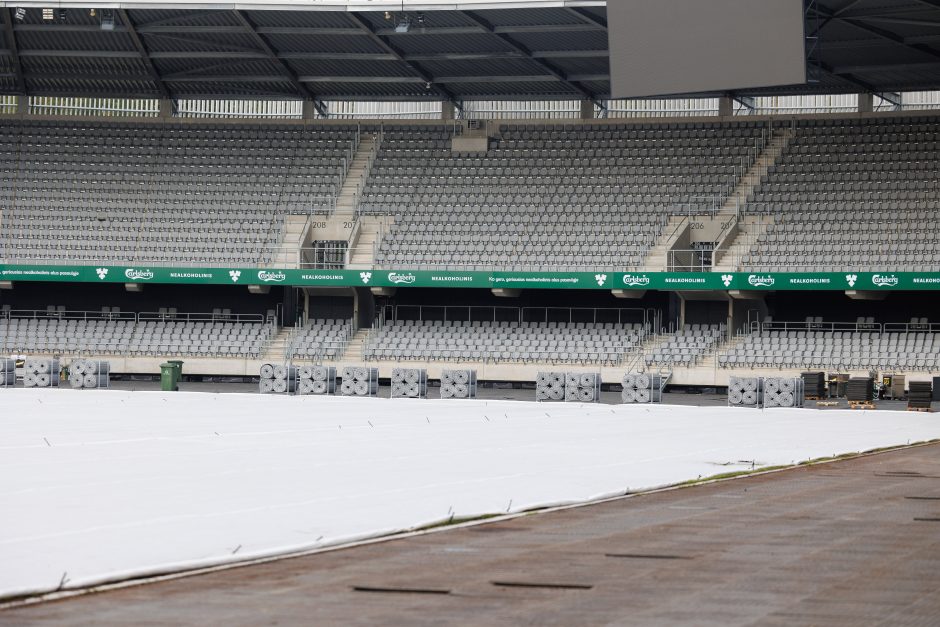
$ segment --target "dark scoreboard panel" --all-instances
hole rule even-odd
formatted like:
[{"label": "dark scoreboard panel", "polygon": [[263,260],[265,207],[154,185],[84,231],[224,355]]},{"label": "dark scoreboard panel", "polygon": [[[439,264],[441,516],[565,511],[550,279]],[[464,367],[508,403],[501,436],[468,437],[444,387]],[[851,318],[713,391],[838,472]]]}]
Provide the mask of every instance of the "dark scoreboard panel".
[{"label": "dark scoreboard panel", "polygon": [[610,0],[607,5],[612,96],[616,98],[659,96],[799,84],[806,83],[806,65],[803,0]]}]

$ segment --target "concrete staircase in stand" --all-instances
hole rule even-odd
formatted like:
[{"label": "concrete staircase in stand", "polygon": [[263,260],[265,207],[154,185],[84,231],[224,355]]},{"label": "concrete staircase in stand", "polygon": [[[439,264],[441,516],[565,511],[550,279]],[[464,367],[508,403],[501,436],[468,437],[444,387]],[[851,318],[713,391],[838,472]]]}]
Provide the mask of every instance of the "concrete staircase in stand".
[{"label": "concrete staircase in stand", "polygon": [[351,262],[359,265],[346,264],[350,268],[371,268],[373,243],[380,235],[381,218],[369,216],[357,216],[360,196],[370,172],[374,156],[378,148],[379,139],[371,135],[364,135],[354,156],[345,180],[339,192],[334,213],[326,219],[315,221],[310,237],[310,241],[346,241]]},{"label": "concrete staircase in stand", "polygon": [[348,171],[342,187],[337,198],[335,214],[336,218],[342,221],[349,221],[354,219],[359,200],[359,192],[364,188],[365,182],[369,174],[370,159],[378,141],[371,135],[363,135],[360,139],[359,146]]},{"label": "concrete staircase in stand", "polygon": [[687,216],[671,216],[664,229],[663,233],[657,242],[650,250],[645,260],[643,268],[643,272],[662,272],[666,270],[669,251],[673,249],[678,239],[685,233],[688,228],[688,220]]},{"label": "concrete staircase in stand", "polygon": [[370,328],[359,328],[346,345],[343,355],[338,358],[338,364],[345,365],[349,364],[351,365],[363,363],[362,353]]},{"label": "concrete staircase in stand", "polygon": [[265,362],[278,363],[283,363],[285,359],[285,352],[287,349],[293,329],[292,327],[284,327],[278,329],[277,335],[268,342],[262,357]]},{"label": "concrete staircase in stand", "polygon": [[792,128],[777,129],[774,134],[768,142],[747,173],[739,180],[738,184],[721,209],[718,215],[736,215],[738,208],[743,205],[767,175],[770,169],[777,161],[794,137],[794,132]]},{"label": "concrete staircase in stand", "polygon": [[374,267],[376,249],[382,238],[393,223],[390,218],[383,216],[361,216],[359,220],[359,226],[357,234],[350,241],[350,254],[347,269],[370,269]]},{"label": "concrete staircase in stand", "polygon": [[[724,223],[738,218],[748,199],[760,185],[772,166],[775,165],[794,137],[793,128],[785,128],[777,131],[770,140],[747,173],[741,178],[733,193],[729,196],[716,218]],[[740,265],[741,261],[759,237],[764,234],[773,221],[772,217],[758,216],[749,216],[738,222],[736,234],[721,244],[713,271],[718,272],[734,272]]]},{"label": "concrete staircase in stand", "polygon": [[749,254],[757,241],[774,223],[774,216],[745,216],[738,224],[739,230],[737,235],[718,259],[713,268],[713,272],[735,272],[740,268],[742,260]]},{"label": "concrete staircase in stand", "polygon": [[287,215],[285,221],[284,236],[274,254],[272,265],[277,268],[295,269],[299,267],[300,249],[306,244],[305,239],[309,217],[304,215]]}]

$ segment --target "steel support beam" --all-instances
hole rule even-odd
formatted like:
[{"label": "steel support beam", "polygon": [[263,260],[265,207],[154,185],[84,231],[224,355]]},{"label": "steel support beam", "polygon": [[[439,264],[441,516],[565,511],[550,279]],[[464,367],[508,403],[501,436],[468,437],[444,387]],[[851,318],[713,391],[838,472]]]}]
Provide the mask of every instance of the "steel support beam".
[{"label": "steel support beam", "polygon": [[19,57],[18,48],[13,27],[13,9],[9,8],[3,8],[2,11],[4,23],[4,33],[8,49],[8,54],[11,58],[11,62],[16,76],[15,80],[17,92],[22,95],[26,95],[26,90],[25,81]]},{"label": "steel support beam", "polygon": [[424,81],[429,90],[438,94],[442,99],[453,103],[456,107],[460,107],[458,100],[450,91],[443,87],[434,83],[433,78],[417,64],[406,59],[402,52],[390,44],[356,13],[350,12],[346,16],[373,41],[386,52],[393,55],[397,60],[409,68],[413,73]]},{"label": "steel support beam", "polygon": [[165,84],[155,66],[149,56],[149,52],[142,40],[135,30],[126,10],[118,8],[117,12],[136,48],[145,67],[163,99],[172,100],[172,96]]},{"label": "steel support beam", "polygon": [[595,16],[584,9],[579,8],[567,7],[565,10],[569,13],[574,15],[583,22],[605,30],[608,28],[608,24],[606,20]]},{"label": "steel support beam", "polygon": [[523,54],[533,63],[539,66],[580,95],[584,99],[589,100],[599,106],[603,111],[604,105],[598,101],[593,94],[574,81],[570,80],[564,73],[550,62],[533,57],[530,50],[505,33],[498,32],[494,26],[484,19],[469,11],[463,11],[462,15],[501,40],[515,50]]},{"label": "steel support beam", "polygon": [[301,98],[312,100],[317,111],[324,117],[328,117],[327,107],[318,98],[303,82],[299,80],[297,75],[278,55],[265,38],[256,31],[256,27],[239,9],[231,12],[258,46],[272,61],[278,65],[294,87]]},{"label": "steel support beam", "polygon": [[835,18],[840,21],[872,35],[914,51],[940,59],[940,51],[923,44],[915,44],[907,42],[905,38],[893,32],[867,24],[855,19],[845,18]]},{"label": "steel support beam", "polygon": [[832,67],[823,62],[820,62],[815,65],[810,67],[814,67],[823,73],[835,78],[849,83],[867,92],[874,93],[878,91],[875,86],[863,80],[858,78],[852,74],[844,73],[836,73]]},{"label": "steel support beam", "polygon": [[890,103],[894,106],[899,110],[903,107],[903,94],[899,92],[880,92],[875,95],[886,101]]}]

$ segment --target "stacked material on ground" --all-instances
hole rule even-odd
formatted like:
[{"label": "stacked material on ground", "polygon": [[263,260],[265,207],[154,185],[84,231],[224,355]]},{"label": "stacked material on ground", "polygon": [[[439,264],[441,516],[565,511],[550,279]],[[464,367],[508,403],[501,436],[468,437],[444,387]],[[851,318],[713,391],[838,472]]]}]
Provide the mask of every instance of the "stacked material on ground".
[{"label": "stacked material on ground", "polygon": [[378,389],[378,369],[359,366],[345,366],[342,371],[342,381],[340,387],[340,395],[347,396],[373,397],[377,395]]},{"label": "stacked material on ground", "polygon": [[645,403],[657,403],[661,402],[662,387],[662,378],[660,374],[642,373],[626,373],[622,379],[622,391],[621,396],[622,402],[626,404]]},{"label": "stacked material on ground", "polygon": [[41,388],[58,387],[59,383],[60,367],[59,359],[26,359],[24,367],[24,377],[23,379],[24,387],[31,388],[36,387]]},{"label": "stacked material on ground", "polygon": [[297,367],[287,364],[262,364],[260,371],[259,391],[263,394],[291,394],[296,392],[298,379],[298,371]]},{"label": "stacked material on ground", "polygon": [[318,366],[301,366],[297,368],[298,378],[297,389],[296,393],[299,395],[326,395],[335,393],[336,383],[336,367],[328,366],[316,365]]},{"label": "stacked material on ground", "polygon": [[15,383],[15,360],[11,359],[0,359],[0,387],[12,387]]},{"label": "stacked material on ground", "polygon": [[847,398],[850,403],[871,403],[874,399],[874,379],[870,377],[854,377],[849,380],[847,387]]},{"label": "stacked material on ground", "polygon": [[427,369],[394,368],[391,377],[391,387],[390,398],[427,398]]},{"label": "stacked material on ground", "polygon": [[83,359],[77,359],[72,361],[69,367],[69,375],[68,379],[70,386],[74,389],[85,389],[110,388],[110,362],[97,360]]},{"label": "stacked material on ground", "polygon": [[908,408],[919,409],[930,409],[933,395],[933,387],[931,382],[912,382],[909,383],[908,402]]},{"label": "stacked material on ground", "polygon": [[825,392],[825,373],[821,372],[803,372],[801,375],[804,387],[804,396],[807,398],[814,398],[818,399],[823,397]]},{"label": "stacked material on ground", "polygon": [[764,380],[763,393],[763,405],[766,408],[783,407],[802,407],[804,403],[803,381],[802,378],[767,378]]},{"label": "stacked material on ground", "polygon": [[599,402],[601,389],[601,377],[600,373],[589,373],[567,372],[565,382],[565,402]]},{"label": "stacked material on ground", "polygon": [[546,401],[557,402],[565,400],[565,389],[566,377],[564,372],[538,372],[536,379],[536,401]]},{"label": "stacked material on ground", "polygon": [[440,395],[442,399],[467,399],[476,398],[477,392],[477,375],[476,370],[468,369],[444,369],[441,375]]},{"label": "stacked material on ground", "polygon": [[755,377],[740,378],[732,376],[729,380],[728,393],[728,402],[729,406],[753,407],[760,407],[762,400],[762,379]]}]

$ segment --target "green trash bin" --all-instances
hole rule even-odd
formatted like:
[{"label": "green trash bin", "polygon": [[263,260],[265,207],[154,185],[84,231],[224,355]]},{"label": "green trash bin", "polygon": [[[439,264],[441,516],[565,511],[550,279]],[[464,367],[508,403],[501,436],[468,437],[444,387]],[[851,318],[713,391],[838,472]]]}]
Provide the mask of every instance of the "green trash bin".
[{"label": "green trash bin", "polygon": [[178,391],[178,380],[177,378],[178,366],[175,364],[167,362],[160,365],[161,371],[161,391]]},{"label": "green trash bin", "polygon": [[182,376],[183,360],[167,360],[167,363],[172,364],[175,368],[175,373],[176,391],[180,390],[179,389],[179,384],[182,380]]}]

